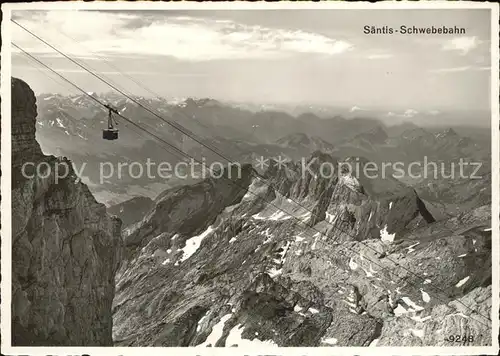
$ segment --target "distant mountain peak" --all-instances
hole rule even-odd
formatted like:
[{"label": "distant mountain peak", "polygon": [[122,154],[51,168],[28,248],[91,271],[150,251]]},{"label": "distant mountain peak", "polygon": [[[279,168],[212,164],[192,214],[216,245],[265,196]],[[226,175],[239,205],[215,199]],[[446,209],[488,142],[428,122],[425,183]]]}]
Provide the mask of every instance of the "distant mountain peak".
[{"label": "distant mountain peak", "polygon": [[187,98],[184,102],[184,106],[195,106],[199,107],[218,106],[222,106],[222,103],[214,99],[208,98]]},{"label": "distant mountain peak", "polygon": [[384,129],[381,125],[377,125],[377,126],[368,131],[368,133],[373,134],[385,134],[385,130]]},{"label": "distant mountain peak", "polygon": [[453,129],[451,128],[449,128],[447,129],[443,132],[444,137],[445,136],[458,136],[457,132]]},{"label": "distant mountain peak", "polygon": [[307,134],[303,133],[295,133],[284,137],[278,140],[278,143],[285,143],[285,142],[289,144],[303,144],[308,145],[311,141],[311,139]]},{"label": "distant mountain peak", "polygon": [[385,130],[381,125],[377,125],[377,126],[366,132],[364,132],[355,136],[355,139],[359,139],[366,140],[372,143],[383,143],[386,139],[387,141],[388,136]]},{"label": "distant mountain peak", "polygon": [[428,131],[422,128],[419,127],[411,129],[407,130],[406,130],[402,133],[402,137],[405,138],[410,139],[414,139],[419,137],[432,136],[432,134]]},{"label": "distant mountain peak", "polygon": [[318,151],[327,152],[332,152],[335,146],[321,138],[316,136],[312,136],[302,132],[294,133],[283,137],[276,141],[276,145],[277,144],[283,147],[292,148],[296,149],[301,150],[305,149],[310,152]]}]

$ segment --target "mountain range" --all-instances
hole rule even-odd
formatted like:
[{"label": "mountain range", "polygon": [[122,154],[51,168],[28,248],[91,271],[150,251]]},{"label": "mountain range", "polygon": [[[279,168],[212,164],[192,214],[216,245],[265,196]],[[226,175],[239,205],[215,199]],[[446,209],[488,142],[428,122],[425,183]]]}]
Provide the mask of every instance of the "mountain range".
[{"label": "mountain range", "polygon": [[[319,150],[341,158],[359,156],[375,162],[386,161],[421,161],[425,155],[431,160],[454,159],[461,157],[476,158],[481,161],[489,161],[490,140],[489,130],[463,126],[455,127],[452,135],[445,134],[449,128],[421,128],[410,121],[392,126],[387,126],[380,120],[367,117],[344,117],[337,115],[325,118],[314,113],[298,111],[297,117],[283,111],[252,111],[240,106],[226,104],[210,99],[187,99],[173,102],[160,98],[131,97],[133,100],[111,93],[98,95],[92,92],[93,97],[114,107],[123,115],[198,160],[205,159],[208,163],[216,161],[224,163],[235,161],[254,164],[259,157],[285,157],[289,159],[299,160]],[[37,138],[44,152],[69,157],[78,168],[86,164],[84,180],[99,200],[108,205],[112,205],[139,195],[146,195],[153,199],[166,188],[187,182],[174,179],[167,180],[161,178],[133,179],[126,169],[119,180],[114,176],[101,183],[99,164],[104,160],[115,168],[121,162],[144,162],[144,156],[155,162],[167,161],[173,164],[183,159],[163,143],[117,116],[120,140],[108,142],[101,139],[101,130],[106,127],[107,112],[87,95],[72,95],[44,94],[37,97],[38,116],[37,121]],[[196,141],[177,130],[178,124],[182,126],[190,136],[196,136]],[[139,103],[151,111],[145,110]]]}]

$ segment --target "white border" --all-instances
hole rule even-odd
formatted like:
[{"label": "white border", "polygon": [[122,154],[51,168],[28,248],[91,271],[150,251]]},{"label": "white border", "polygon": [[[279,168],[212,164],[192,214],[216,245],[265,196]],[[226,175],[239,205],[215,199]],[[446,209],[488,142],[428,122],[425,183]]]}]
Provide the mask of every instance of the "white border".
[{"label": "white border", "polygon": [[12,253],[12,233],[11,224],[12,220],[11,201],[12,197],[11,184],[11,162],[12,158],[11,149],[11,61],[10,49],[11,35],[9,28],[9,24],[11,16],[10,9],[6,9],[2,4],[2,11],[1,36],[2,34],[0,87],[1,105],[1,153],[0,157],[1,163],[1,205],[0,203],[1,225],[0,233],[1,239],[1,333],[2,354],[4,352],[6,340],[11,344],[11,323],[6,321],[11,320],[11,299],[12,273],[11,269]]},{"label": "white border", "polygon": [[500,243],[499,239],[500,231],[500,101],[500,76],[499,72],[500,60],[500,42],[499,38],[500,30],[499,6],[497,3],[492,9],[492,20],[491,53],[491,110],[492,122],[491,126],[492,134],[492,224],[492,309],[491,313],[492,327],[492,331],[496,330],[497,334],[493,338],[493,344],[498,352],[499,347],[498,334],[500,327],[500,310],[499,306],[500,294],[500,290],[499,286],[500,280]]},{"label": "white border", "polygon": [[[14,3],[2,4],[3,19],[1,28],[2,40],[1,73],[1,126],[1,152],[11,152],[11,45],[10,21],[12,10],[62,10],[81,9],[118,10],[188,10],[301,9],[464,9],[490,9],[492,13],[491,57],[492,153],[492,267],[492,346],[488,347],[310,347],[292,347],[280,348],[260,347],[255,350],[246,350],[238,348],[188,348],[178,347],[172,348],[148,347],[11,347],[11,238],[1,238],[1,269],[2,273],[1,288],[1,329],[2,353],[13,355],[73,355],[86,353],[92,356],[133,355],[143,352],[151,356],[164,356],[166,352],[181,356],[200,355],[233,355],[237,354],[254,355],[260,354],[313,355],[371,355],[375,354],[396,355],[496,355],[498,350],[499,311],[500,251],[499,237],[500,231],[500,161],[499,74],[499,5],[492,3],[463,2],[394,2],[390,1],[373,3],[359,2],[322,2],[318,3],[306,2],[253,3],[243,2],[180,2],[168,3],[142,2],[92,2]],[[1,222],[1,236],[11,236],[11,154],[1,154]]]}]

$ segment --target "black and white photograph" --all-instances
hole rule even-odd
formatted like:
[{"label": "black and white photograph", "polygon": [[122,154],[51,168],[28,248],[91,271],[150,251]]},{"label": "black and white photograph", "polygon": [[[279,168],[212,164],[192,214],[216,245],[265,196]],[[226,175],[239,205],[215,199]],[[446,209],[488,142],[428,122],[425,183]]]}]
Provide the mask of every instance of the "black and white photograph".
[{"label": "black and white photograph", "polygon": [[499,4],[467,2],[355,3],[334,2],[218,3],[180,2],[46,3],[2,4],[1,103],[1,327],[2,355],[235,355],[373,355],[492,355],[498,352],[499,318],[499,171]]}]

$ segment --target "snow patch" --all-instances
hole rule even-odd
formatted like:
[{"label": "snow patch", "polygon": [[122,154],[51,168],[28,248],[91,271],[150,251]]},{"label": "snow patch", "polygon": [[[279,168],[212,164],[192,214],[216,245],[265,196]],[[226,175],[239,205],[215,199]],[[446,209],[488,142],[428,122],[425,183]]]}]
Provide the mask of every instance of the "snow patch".
[{"label": "snow patch", "polygon": [[219,322],[215,325],[212,328],[212,330],[210,334],[205,341],[201,344],[197,345],[198,347],[215,346],[218,340],[222,337],[223,333],[223,329],[226,322],[231,318],[232,314],[228,314],[224,316],[223,316]]},{"label": "snow patch", "polygon": [[197,325],[197,327],[196,332],[200,332],[201,330],[201,326],[204,321],[207,317],[209,313],[209,311],[207,311],[198,322]]},{"label": "snow patch", "polygon": [[326,220],[330,223],[332,223],[333,222],[335,217],[334,215],[327,212],[325,214]]},{"label": "snow patch", "polygon": [[295,242],[301,242],[305,240],[305,238],[304,238],[299,235],[298,234],[295,238]]},{"label": "snow patch", "polygon": [[292,217],[283,211],[279,211],[275,213],[270,217],[268,218],[271,220],[277,221],[280,220],[286,220],[291,218]]},{"label": "snow patch", "polygon": [[468,276],[464,278],[457,283],[456,286],[458,288],[462,286],[469,280],[470,276]]},{"label": "snow patch", "polygon": [[420,244],[420,242],[418,242],[406,248],[408,251],[408,253],[410,253],[415,251],[414,247]]},{"label": "snow patch", "polygon": [[428,316],[423,318],[419,316],[411,316],[413,317],[409,317],[413,320],[417,322],[424,322],[431,319],[431,316]]},{"label": "snow patch", "polygon": [[[265,236],[268,238],[262,243],[265,244],[271,241],[273,237],[273,235],[269,232],[270,230],[270,228],[267,228],[264,232],[260,232],[260,234]],[[251,231],[254,229],[250,230]]]},{"label": "snow patch", "polygon": [[66,127],[64,126],[61,119],[60,118],[56,118],[57,123],[59,127],[64,128]]},{"label": "snow patch", "polygon": [[366,274],[366,276],[370,278],[375,276],[373,275],[377,273],[378,272],[374,270],[371,263],[370,262],[370,266],[369,271],[368,271],[364,269],[363,270]]},{"label": "snow patch", "polygon": [[426,303],[430,302],[430,298],[429,294],[425,292],[425,291],[421,289],[420,291],[421,291],[422,296],[422,300]]},{"label": "snow patch", "polygon": [[419,306],[415,303],[409,298],[407,297],[402,297],[401,299],[410,307],[414,310],[409,309],[411,310],[409,311],[419,311],[424,309],[424,308]]},{"label": "snow patch", "polygon": [[288,240],[286,244],[284,247],[282,252],[280,253],[279,254],[281,258],[281,263],[283,263],[285,259],[287,253],[290,247],[291,244]]},{"label": "snow patch", "polygon": [[197,251],[201,244],[204,238],[211,234],[214,230],[213,226],[209,226],[203,233],[197,236],[192,237],[185,242],[185,247],[181,250],[183,251],[183,255],[181,259],[181,263],[189,258]]},{"label": "snow patch", "polygon": [[349,266],[351,270],[356,270],[358,268],[358,264],[355,262],[354,261],[352,257],[349,262]]},{"label": "snow patch", "polygon": [[422,339],[424,338],[424,333],[425,335],[423,328],[422,330],[414,329],[410,329],[410,330],[413,335]]},{"label": "snow patch", "polygon": [[388,233],[387,228],[387,223],[381,231],[380,229],[381,240],[385,242],[393,242],[395,238],[396,233],[390,234]]},{"label": "snow patch", "polygon": [[393,311],[395,316],[400,316],[405,314],[409,312],[401,305],[399,303],[396,308]]},{"label": "snow patch", "polygon": [[317,243],[319,238],[319,236],[317,236],[319,234],[314,235],[316,236],[314,241],[312,246],[311,247],[312,250],[315,250],[316,248]]},{"label": "snow patch", "polygon": [[461,312],[456,313],[447,315],[447,317],[455,316],[459,316],[465,318],[469,318],[469,317]]},{"label": "snow patch", "polygon": [[274,267],[271,268],[271,269],[267,271],[267,272],[271,278],[273,278],[277,276],[282,274],[282,268],[278,269],[277,269]]},{"label": "snow patch", "polygon": [[264,217],[260,216],[260,213],[254,215],[251,217],[257,220],[272,220],[274,221],[287,220],[292,218],[293,217],[283,211],[278,211],[268,217]]},{"label": "snow patch", "polygon": [[225,343],[227,347],[236,345],[239,347],[245,347],[249,348],[259,346],[270,346],[275,347],[278,345],[272,340],[262,341],[256,338],[252,340],[242,338],[242,334],[244,330],[244,326],[240,324],[231,329]]},{"label": "snow patch", "polygon": [[330,338],[322,339],[321,342],[329,345],[335,345],[339,342],[338,341],[336,338],[332,337]]}]

